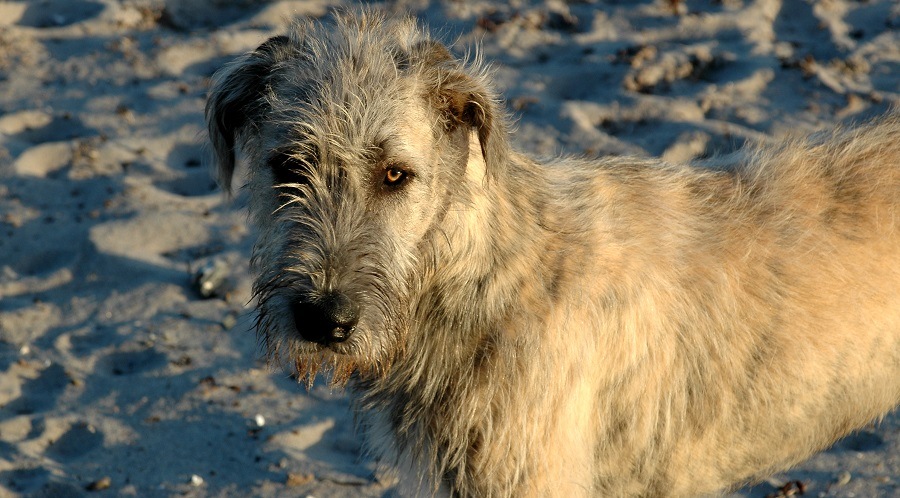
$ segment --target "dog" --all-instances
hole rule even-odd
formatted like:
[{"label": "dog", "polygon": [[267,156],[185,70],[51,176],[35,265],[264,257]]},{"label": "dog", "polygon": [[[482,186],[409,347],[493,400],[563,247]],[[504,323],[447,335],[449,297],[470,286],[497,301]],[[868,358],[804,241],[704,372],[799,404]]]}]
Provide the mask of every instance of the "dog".
[{"label": "dog", "polygon": [[205,113],[221,185],[230,190],[237,156],[247,163],[248,206],[260,236],[252,254],[259,333],[272,360],[289,363],[309,383],[324,368],[335,385],[349,385],[371,451],[398,468],[403,493],[482,497],[673,496],[714,495],[789,467],[893,409],[900,401],[900,122],[896,111],[859,127],[744,149],[732,163],[711,169],[641,158],[561,159],[543,164],[511,148],[509,120],[480,60],[461,62],[414,21],[364,12],[338,14],[334,24],[301,22],[220,70],[214,78]]}]

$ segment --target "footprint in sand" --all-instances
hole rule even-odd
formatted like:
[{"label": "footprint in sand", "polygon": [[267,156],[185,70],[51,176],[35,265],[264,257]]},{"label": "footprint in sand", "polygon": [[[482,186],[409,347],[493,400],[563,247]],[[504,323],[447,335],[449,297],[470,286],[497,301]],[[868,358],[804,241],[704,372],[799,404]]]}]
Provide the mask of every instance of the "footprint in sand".
[{"label": "footprint in sand", "polygon": [[125,351],[113,353],[106,357],[103,361],[104,369],[115,376],[132,375],[154,370],[163,366],[167,363],[167,356],[157,351],[149,350],[141,350],[139,351]]},{"label": "footprint in sand", "polygon": [[191,31],[198,28],[207,28],[221,26],[248,18],[259,11],[266,5],[262,2],[223,2],[212,0],[165,0],[164,18],[160,22],[175,30]]},{"label": "footprint in sand", "polygon": [[180,178],[155,182],[156,187],[170,193],[185,197],[205,196],[217,192],[218,188],[208,169],[204,167],[203,161],[204,153],[200,144],[175,144],[165,160],[170,168],[183,174]]},{"label": "footprint in sand", "polygon": [[13,496],[27,496],[31,498],[43,498],[76,497],[84,496],[80,488],[70,483],[54,482],[48,469],[41,467],[26,467],[24,468],[17,468],[0,472],[0,496],[7,496],[4,492],[8,490],[14,492]]},{"label": "footprint in sand", "polygon": [[82,422],[74,424],[61,436],[47,446],[47,454],[58,461],[65,461],[80,458],[102,445],[103,441],[103,434],[90,424]]},{"label": "footprint in sand", "polygon": [[[67,26],[81,22],[96,16],[102,12],[105,8],[102,2],[86,0],[45,0],[38,2],[26,2],[27,8],[21,11],[20,16],[16,24],[29,27],[42,28]],[[20,9],[9,8],[10,12]]]},{"label": "footprint in sand", "polygon": [[856,452],[866,452],[876,450],[885,444],[884,438],[880,435],[874,432],[864,430],[850,435],[838,442],[835,446],[836,449],[850,450]]},{"label": "footprint in sand", "polygon": [[78,118],[67,113],[55,115],[36,110],[25,110],[17,112],[10,113],[0,117],[0,133],[19,141],[34,144],[49,142],[67,141],[72,139],[97,134],[94,130],[88,127]]},{"label": "footprint in sand", "polygon": [[51,364],[36,377],[23,383],[20,396],[6,405],[5,409],[10,412],[18,414],[30,414],[48,410],[54,406],[56,400],[70,383],[70,379],[61,365],[57,364]]},{"label": "footprint in sand", "polygon": [[38,467],[36,468],[28,467],[26,468],[18,468],[0,472],[0,482],[11,491],[27,494],[29,496],[34,496],[34,493],[39,491],[47,482],[50,475],[47,469]]},{"label": "footprint in sand", "polygon": [[209,195],[218,191],[218,187],[206,171],[190,172],[183,177],[175,180],[163,181],[157,182],[156,186],[164,191],[184,197],[196,197]]}]

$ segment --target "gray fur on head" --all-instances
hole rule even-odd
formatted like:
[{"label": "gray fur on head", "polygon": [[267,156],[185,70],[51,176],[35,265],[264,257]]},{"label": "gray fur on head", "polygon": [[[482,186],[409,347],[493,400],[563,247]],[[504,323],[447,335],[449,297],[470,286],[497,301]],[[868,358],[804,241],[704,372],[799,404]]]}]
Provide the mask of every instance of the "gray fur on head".
[{"label": "gray fur on head", "polygon": [[[485,71],[477,59],[468,67],[454,58],[443,44],[430,38],[411,18],[388,23],[381,13],[367,11],[360,16],[337,12],[334,27],[310,21],[297,21],[288,34],[270,38],[254,51],[239,58],[216,73],[213,77],[206,107],[206,119],[220,185],[230,192],[237,155],[251,136],[255,136],[266,122],[284,122],[293,118],[285,115],[287,105],[298,111],[315,100],[323,100],[346,75],[342,66],[322,64],[323,60],[346,57],[367,57],[356,62],[358,70],[394,73],[386,77],[380,75],[384,81],[414,78],[422,84],[422,97],[443,114],[448,132],[461,125],[477,130],[483,153],[489,164],[500,163],[506,146],[504,116],[495,96],[485,83]],[[388,37],[377,38],[370,36],[372,28],[391,27]],[[370,58],[390,58],[390,63],[374,61]],[[330,36],[333,31],[354,36]],[[292,102],[279,101],[288,95]]]}]

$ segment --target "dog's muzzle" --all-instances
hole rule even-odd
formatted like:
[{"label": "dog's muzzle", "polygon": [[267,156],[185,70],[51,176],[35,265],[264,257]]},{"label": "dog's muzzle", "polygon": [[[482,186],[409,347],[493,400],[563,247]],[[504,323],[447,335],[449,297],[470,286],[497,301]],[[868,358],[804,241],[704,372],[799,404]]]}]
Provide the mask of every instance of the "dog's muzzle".
[{"label": "dog's muzzle", "polygon": [[308,341],[323,345],[327,345],[343,342],[350,338],[359,319],[359,306],[345,294],[334,292],[325,295],[313,301],[295,301],[292,305],[292,311],[296,328],[302,338]]}]

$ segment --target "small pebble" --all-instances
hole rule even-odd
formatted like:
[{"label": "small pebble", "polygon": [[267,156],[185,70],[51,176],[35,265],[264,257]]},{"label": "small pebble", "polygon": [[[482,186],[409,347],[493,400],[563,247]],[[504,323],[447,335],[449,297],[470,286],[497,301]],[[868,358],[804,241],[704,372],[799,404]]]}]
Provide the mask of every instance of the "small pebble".
[{"label": "small pebble", "polygon": [[288,472],[285,485],[289,487],[301,486],[309,483],[314,481],[314,474],[307,474],[289,473]]},{"label": "small pebble", "polygon": [[229,265],[224,260],[216,259],[207,262],[203,265],[194,273],[192,281],[195,289],[201,297],[206,298],[223,297],[231,290],[232,284],[230,277],[231,270]]},{"label": "small pebble", "polygon": [[836,484],[837,486],[841,486],[845,485],[850,482],[851,478],[852,478],[851,473],[847,471],[842,471],[837,477]]},{"label": "small pebble", "polygon": [[101,478],[88,484],[85,488],[88,491],[100,491],[108,489],[111,487],[111,477],[105,476]]},{"label": "small pebble", "polygon": [[190,484],[194,486],[199,486],[203,485],[204,481],[204,479],[200,476],[195,474],[191,476],[190,480]]},{"label": "small pebble", "polygon": [[259,414],[257,414],[254,419],[255,422],[258,428],[259,426],[260,428],[265,426],[266,421],[263,415]]}]

